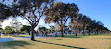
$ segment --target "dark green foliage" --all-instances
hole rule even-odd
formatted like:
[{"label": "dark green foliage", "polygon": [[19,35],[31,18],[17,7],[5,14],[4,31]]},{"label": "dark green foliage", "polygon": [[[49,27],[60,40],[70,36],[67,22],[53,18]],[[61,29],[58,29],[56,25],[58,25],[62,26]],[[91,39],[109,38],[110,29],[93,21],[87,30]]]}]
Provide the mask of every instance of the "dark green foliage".
[{"label": "dark green foliage", "polygon": [[[3,20],[9,17],[10,15],[11,17],[11,14],[10,7],[8,7],[5,5],[1,3],[0,4],[0,20]],[[7,14],[6,15],[6,13],[7,13]]]},{"label": "dark green foliage", "polygon": [[31,30],[31,26],[25,25],[23,25],[21,29],[21,31],[26,31],[30,32]]},{"label": "dark green foliage", "polygon": [[39,26],[39,30],[47,31],[45,30],[47,30],[46,27],[42,27],[44,26],[40,27]]},{"label": "dark green foliage", "polygon": [[12,32],[13,31],[12,27],[8,26],[6,26],[5,29],[5,33],[8,34]]}]

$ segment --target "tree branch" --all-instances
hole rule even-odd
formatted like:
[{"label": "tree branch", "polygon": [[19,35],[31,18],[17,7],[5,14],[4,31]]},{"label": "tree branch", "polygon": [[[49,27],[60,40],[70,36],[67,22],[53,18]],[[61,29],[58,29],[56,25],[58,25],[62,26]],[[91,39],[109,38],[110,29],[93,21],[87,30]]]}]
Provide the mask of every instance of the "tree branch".
[{"label": "tree branch", "polygon": [[34,12],[36,11],[36,7],[32,12],[35,18],[36,17],[38,19]]},{"label": "tree branch", "polygon": [[64,25],[66,23],[69,17],[67,18],[65,18],[67,19],[63,21],[65,21]]},{"label": "tree branch", "polygon": [[24,16],[20,16],[23,18],[27,20],[27,22],[28,20],[31,25],[31,21],[25,17]]}]

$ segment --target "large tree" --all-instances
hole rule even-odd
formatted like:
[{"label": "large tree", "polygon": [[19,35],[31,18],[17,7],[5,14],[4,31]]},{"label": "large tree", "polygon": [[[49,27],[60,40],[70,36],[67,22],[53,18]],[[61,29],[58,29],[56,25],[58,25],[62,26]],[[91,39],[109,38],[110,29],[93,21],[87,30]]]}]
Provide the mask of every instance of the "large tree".
[{"label": "large tree", "polygon": [[72,18],[71,22],[69,23],[71,27],[71,30],[72,28],[75,33],[75,35],[76,37],[78,33],[80,33],[82,25],[83,25],[81,21],[81,16],[80,15],[82,14],[77,14],[77,18]]},{"label": "large tree", "polygon": [[86,30],[88,30],[88,34],[90,35],[92,30],[93,30],[93,22],[92,24],[93,20],[92,22],[91,18],[87,18],[87,24],[89,25],[86,26]]},{"label": "large tree", "polygon": [[21,12],[19,13],[21,13],[20,16],[24,18],[30,23],[31,27],[32,34],[31,35],[31,40],[34,40],[34,29],[39,23],[40,18],[42,17],[44,13],[44,9],[47,7],[47,3],[49,3],[53,1],[51,0],[20,0],[19,3],[19,5],[20,3],[19,8]]},{"label": "large tree", "polygon": [[68,20],[69,19],[73,17],[75,17],[76,13],[78,12],[78,8],[77,5],[73,4],[75,3],[71,4],[67,4],[60,2],[56,2],[58,3],[51,4],[51,6],[45,10],[45,14],[46,18],[45,19],[45,23],[49,23],[53,22],[57,24],[59,24],[59,25],[61,28],[61,37],[64,37],[63,30],[65,26],[65,25]]},{"label": "large tree", "polygon": [[94,28],[96,32],[95,33],[97,36],[99,33],[99,31],[103,31],[100,29],[105,28],[103,26],[104,24],[102,22],[98,21],[93,24],[95,28]]},{"label": "large tree", "polygon": [[[16,16],[19,16],[25,19],[29,22],[29,24],[31,25],[31,31],[32,31],[32,34],[31,34],[31,40],[34,40],[34,28],[37,26],[41,17],[43,16],[44,13],[44,10],[50,3],[53,2],[53,0],[9,0],[9,2],[10,2],[11,6],[9,5],[9,7],[11,7],[10,11],[11,11],[11,16],[15,16],[16,17]],[[3,1],[7,1],[7,0],[3,0]],[[10,1],[11,1],[11,2]],[[17,11],[16,10],[17,10]],[[16,12],[15,12],[16,11]]]},{"label": "large tree", "polygon": [[82,35],[83,34],[85,37],[85,31],[88,25],[89,18],[86,16],[84,15],[80,15],[82,16],[81,21],[83,25],[82,29],[83,29]]}]

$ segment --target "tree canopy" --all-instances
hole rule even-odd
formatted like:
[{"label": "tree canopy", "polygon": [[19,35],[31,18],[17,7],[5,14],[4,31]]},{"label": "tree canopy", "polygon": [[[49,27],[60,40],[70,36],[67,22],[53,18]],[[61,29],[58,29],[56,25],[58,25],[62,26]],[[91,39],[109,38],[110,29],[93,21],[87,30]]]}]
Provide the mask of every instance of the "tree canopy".
[{"label": "tree canopy", "polygon": [[6,26],[5,29],[5,33],[9,34],[10,33],[13,31],[12,27],[8,26]]},{"label": "tree canopy", "polygon": [[[64,36],[63,32],[65,27],[68,20],[71,20],[71,22],[69,23],[72,28],[72,30],[83,30],[83,35],[85,35],[85,30],[88,30],[89,32],[94,31],[98,32],[101,31],[109,31],[106,27],[105,28],[103,23],[99,21],[93,20],[87,16],[79,13],[79,9],[75,3],[68,4],[60,2],[54,2],[54,0],[0,0],[1,1],[0,4],[0,21],[1,21],[7,18],[12,16],[13,17],[18,17],[18,16],[23,18],[27,20],[29,22],[30,26],[31,27],[27,26],[23,26],[26,28],[28,27],[32,29],[22,29],[25,30],[29,30],[27,31],[31,30],[32,32],[31,36],[31,40],[34,40],[34,31],[35,27],[37,27],[40,22],[39,22],[42,16],[46,16],[44,20],[47,25],[47,23],[49,24],[53,22],[59,27],[54,27],[56,28],[60,28],[57,30],[61,30],[61,34],[62,38]],[[3,3],[6,1],[10,2],[9,3],[11,5],[7,5],[8,3]],[[47,28],[42,27],[41,29],[45,30]],[[15,24],[17,25],[17,23],[12,23]]]},{"label": "tree canopy", "polygon": [[66,23],[68,19],[70,19],[74,17],[76,18],[76,14],[77,14],[79,10],[76,4],[72,3],[74,4],[67,4],[60,2],[55,3],[54,4],[52,3],[50,7],[45,10],[45,14],[46,18],[45,19],[45,23],[49,23],[53,22],[60,25],[58,26],[61,26],[61,31],[62,33],[61,34],[63,38],[63,28],[65,27],[65,23]]}]

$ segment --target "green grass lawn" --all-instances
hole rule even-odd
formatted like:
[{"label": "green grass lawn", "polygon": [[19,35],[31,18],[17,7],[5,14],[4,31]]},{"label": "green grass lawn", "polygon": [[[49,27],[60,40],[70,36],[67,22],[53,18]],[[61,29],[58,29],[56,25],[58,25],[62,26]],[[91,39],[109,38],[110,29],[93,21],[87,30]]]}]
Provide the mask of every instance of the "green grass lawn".
[{"label": "green grass lawn", "polygon": [[64,37],[65,38],[60,37],[56,37],[44,38],[36,38],[37,41],[26,40],[22,41],[12,41],[8,42],[0,43],[0,49],[111,49],[111,34],[106,34],[102,35],[97,35],[93,36],[95,35],[91,36],[80,36],[76,37],[71,35],[70,37],[69,35]]}]

